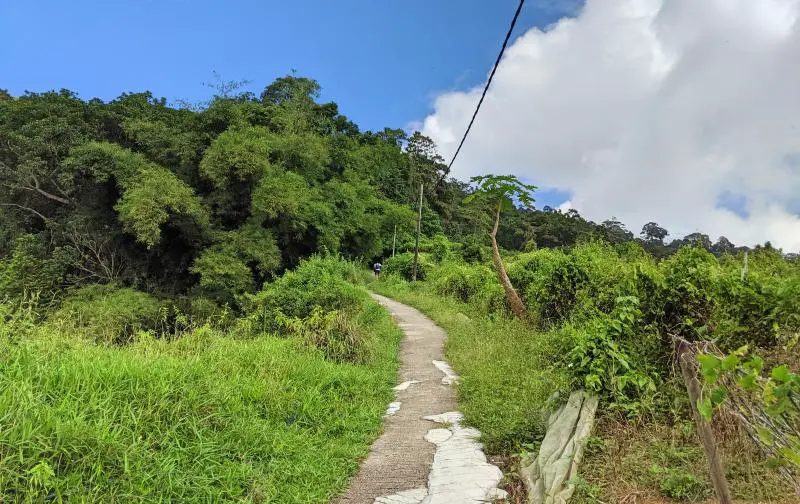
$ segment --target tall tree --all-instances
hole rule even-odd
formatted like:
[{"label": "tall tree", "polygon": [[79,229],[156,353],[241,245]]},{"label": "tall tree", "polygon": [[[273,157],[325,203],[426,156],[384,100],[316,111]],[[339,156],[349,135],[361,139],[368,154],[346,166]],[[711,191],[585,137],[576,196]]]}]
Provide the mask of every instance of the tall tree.
[{"label": "tall tree", "polygon": [[717,241],[717,242],[712,245],[711,248],[712,253],[719,256],[723,255],[727,253],[731,254],[735,252],[736,247],[731,241],[724,236],[720,236]]},{"label": "tall tree", "polygon": [[627,230],[624,224],[614,217],[605,221],[601,224],[601,228],[603,229],[605,236],[611,243],[622,243],[633,239],[633,234]]},{"label": "tall tree", "polygon": [[524,320],[528,320],[528,313],[524,303],[509,279],[501,257],[497,241],[497,234],[500,223],[501,211],[513,209],[515,199],[522,207],[533,208],[533,193],[537,188],[532,185],[522,183],[514,176],[483,175],[471,178],[471,183],[475,184],[475,191],[464,202],[474,201],[480,198],[493,204],[495,216],[493,228],[490,234],[492,243],[493,261],[500,281],[505,291],[512,312],[519,318]]},{"label": "tall tree", "polygon": [[660,227],[656,222],[649,222],[643,226],[640,234],[645,240],[649,242],[663,244],[664,238],[669,235],[668,231],[664,228]]},{"label": "tall tree", "polygon": [[696,232],[686,235],[683,240],[683,243],[690,246],[696,246],[701,247],[707,250],[711,250],[712,243],[708,235]]}]

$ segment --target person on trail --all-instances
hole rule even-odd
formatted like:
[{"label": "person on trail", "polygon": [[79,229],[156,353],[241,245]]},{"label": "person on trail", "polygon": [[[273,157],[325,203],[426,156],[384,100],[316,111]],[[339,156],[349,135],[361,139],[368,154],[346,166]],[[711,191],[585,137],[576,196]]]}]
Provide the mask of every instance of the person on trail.
[{"label": "person on trail", "polygon": [[379,276],[381,271],[382,265],[380,262],[376,262],[373,266],[373,269],[375,277],[378,278]]}]

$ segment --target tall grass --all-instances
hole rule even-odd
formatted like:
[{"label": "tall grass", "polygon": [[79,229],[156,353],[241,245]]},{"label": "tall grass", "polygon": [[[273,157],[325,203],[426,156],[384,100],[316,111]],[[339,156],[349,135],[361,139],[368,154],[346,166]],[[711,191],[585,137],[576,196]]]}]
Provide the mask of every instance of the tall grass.
[{"label": "tall grass", "polygon": [[298,338],[261,333],[240,339],[204,325],[167,339],[137,331],[121,346],[61,332],[56,324],[36,325],[12,318],[7,309],[0,325],[0,502],[228,502],[325,502],[344,489],[381,429],[383,412],[391,399],[397,371],[397,348],[401,335],[387,313],[364,294],[359,309],[350,310],[348,324],[370,329],[371,337],[360,342],[368,358],[357,364],[328,358],[324,351]]}]

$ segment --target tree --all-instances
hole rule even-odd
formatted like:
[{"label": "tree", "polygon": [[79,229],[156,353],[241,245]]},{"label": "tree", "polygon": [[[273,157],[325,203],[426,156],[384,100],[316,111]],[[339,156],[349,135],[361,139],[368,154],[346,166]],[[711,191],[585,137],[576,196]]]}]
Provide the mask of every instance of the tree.
[{"label": "tree", "polygon": [[733,254],[736,248],[734,244],[728,239],[724,236],[719,236],[718,241],[711,246],[711,252],[719,256],[726,254]]},{"label": "tree", "polygon": [[436,197],[449,172],[443,158],[437,152],[435,143],[429,138],[416,131],[408,140],[406,150],[410,163],[408,175],[408,202],[416,201],[420,183],[422,183],[426,192],[427,199],[437,211],[439,210]]},{"label": "tree", "polygon": [[605,221],[601,225],[601,227],[607,240],[612,243],[616,244],[625,242],[633,239],[633,234],[627,230],[623,223],[619,221],[615,216],[610,219]]},{"label": "tree", "polygon": [[519,318],[524,320],[528,320],[528,313],[523,301],[513,286],[506,272],[500,253],[497,241],[497,234],[500,223],[501,211],[514,209],[514,199],[523,207],[532,208],[534,200],[532,194],[537,188],[532,185],[524,184],[514,176],[483,175],[470,178],[470,182],[476,185],[474,192],[466,198],[465,202],[475,201],[480,198],[486,200],[494,206],[495,220],[490,234],[492,243],[493,261],[500,281],[505,291],[512,312]]},{"label": "tree", "polygon": [[701,247],[707,250],[711,250],[712,243],[708,235],[697,232],[686,235],[683,240],[684,244],[695,247]]},{"label": "tree", "polygon": [[640,235],[647,241],[653,243],[657,243],[662,244],[665,237],[669,235],[668,231],[664,228],[660,227],[656,222],[649,222],[643,226]]}]

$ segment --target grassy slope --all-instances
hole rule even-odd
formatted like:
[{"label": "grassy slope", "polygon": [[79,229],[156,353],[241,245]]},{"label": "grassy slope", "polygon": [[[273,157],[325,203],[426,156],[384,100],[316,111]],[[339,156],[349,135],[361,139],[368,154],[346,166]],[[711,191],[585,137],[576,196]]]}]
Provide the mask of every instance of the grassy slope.
[{"label": "grassy slope", "polygon": [[[566,377],[550,365],[565,342],[553,341],[559,337],[551,332],[548,340],[515,322],[500,318],[491,320],[470,305],[432,294],[421,284],[416,288],[407,283],[389,279],[371,284],[373,290],[420,309],[448,332],[447,357],[461,378],[459,389],[460,405],[469,423],[480,429],[490,454],[514,457],[543,436],[542,410],[551,394],[566,384]],[[705,456],[694,434],[694,427],[691,421],[668,427],[660,424],[634,425],[610,418],[601,418],[582,468],[582,476],[588,483],[580,484],[575,503],[618,502],[626,498],[660,499],[665,495],[681,496],[688,501],[712,496]],[[737,435],[731,435],[723,442],[722,451],[734,495],[737,499],[794,502],[791,492],[775,472],[767,468],[762,458],[748,441]]]},{"label": "grassy slope", "polygon": [[144,338],[124,347],[101,346],[40,328],[24,339],[0,330],[0,486],[3,502],[40,502],[48,495],[60,500],[95,502],[116,500],[200,502],[244,501],[267,502],[323,502],[343,489],[381,428],[383,414],[396,379],[399,332],[384,311],[373,302],[360,318],[381,337],[375,338],[374,359],[370,365],[335,364],[293,341],[265,335],[251,340],[235,340],[206,328],[170,342]]}]

